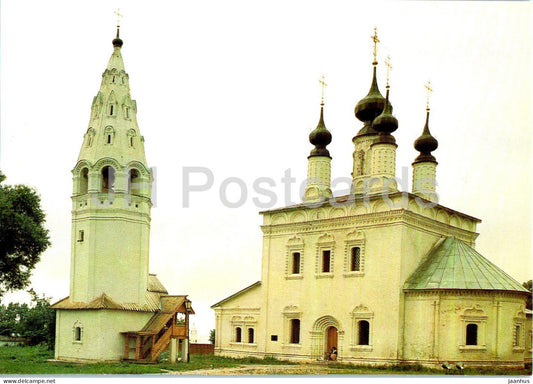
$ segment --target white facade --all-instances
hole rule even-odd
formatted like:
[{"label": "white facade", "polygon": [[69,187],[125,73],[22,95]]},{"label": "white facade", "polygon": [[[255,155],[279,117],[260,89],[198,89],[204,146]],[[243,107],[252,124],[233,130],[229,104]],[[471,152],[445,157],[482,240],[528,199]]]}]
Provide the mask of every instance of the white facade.
[{"label": "white facade", "polygon": [[[411,363],[440,366],[444,361],[463,362],[468,365],[497,365],[524,366],[525,332],[525,300],[529,292],[474,250],[478,219],[435,203],[435,158],[430,154],[438,145],[426,126],[418,146],[423,152],[414,166],[414,193],[398,192],[395,180],[395,145],[392,137],[387,140],[372,128],[372,121],[383,109],[385,102],[378,90],[374,71],[374,78],[370,93],[356,105],[355,114],[365,125],[354,138],[352,194],[312,204],[305,198],[302,204],[263,212],[263,239],[261,280],[212,306],[216,319],[216,354],[228,356],[273,356],[281,359],[314,361],[327,359],[332,348],[337,348],[337,361],[373,365]],[[309,175],[315,175],[315,164],[309,161]],[[395,127],[385,126],[383,132],[394,131]]]}]

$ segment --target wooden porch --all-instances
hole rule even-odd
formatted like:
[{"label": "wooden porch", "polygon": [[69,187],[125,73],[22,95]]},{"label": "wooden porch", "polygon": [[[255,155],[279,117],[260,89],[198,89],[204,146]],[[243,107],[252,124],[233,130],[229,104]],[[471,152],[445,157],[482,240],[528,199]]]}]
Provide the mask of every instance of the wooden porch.
[{"label": "wooden porch", "polygon": [[[161,311],[155,313],[143,328],[139,331],[122,332],[125,338],[124,361],[128,361],[144,363],[155,363],[160,354],[167,349],[172,339],[184,340],[188,339],[189,319],[189,315],[194,313],[191,307],[187,312],[186,303],[186,296],[163,296],[161,299]],[[184,314],[184,324],[178,324],[178,314]]]}]

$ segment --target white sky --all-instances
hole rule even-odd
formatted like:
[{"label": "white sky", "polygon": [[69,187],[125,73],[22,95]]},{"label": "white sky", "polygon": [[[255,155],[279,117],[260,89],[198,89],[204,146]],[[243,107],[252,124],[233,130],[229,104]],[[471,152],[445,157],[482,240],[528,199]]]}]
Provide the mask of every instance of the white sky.
[{"label": "white sky", "polygon": [[[150,267],[172,294],[189,294],[197,314],[194,321],[201,336],[214,327],[214,315],[209,306],[260,279],[262,233],[252,185],[259,176],[276,180],[277,206],[285,206],[281,180],[287,168],[298,181],[292,190],[293,203],[300,183],[305,178],[309,151],[308,134],[318,123],[320,96],[319,76],[327,76],[325,122],[332,135],[332,177],[350,177],[354,134],[363,126],[353,115],[354,104],[368,93],[371,77],[372,46],[370,36],[377,25],[381,43],[378,49],[378,80],[383,94],[385,89],[385,56],[392,56],[391,101],[398,121],[397,177],[406,166],[411,180],[411,164],[417,154],[412,143],[421,133],[425,118],[425,82],[430,78],[432,86],[430,129],[439,142],[437,178],[441,204],[484,220],[478,227],[477,250],[520,282],[531,279],[531,200],[532,56],[531,4],[527,2],[478,2],[228,1],[46,1],[4,0],[1,4],[1,168],[9,184],[30,184],[40,192],[53,245],[44,253],[32,277],[33,288],[56,300],[69,295],[71,176],[89,120],[91,101],[98,91],[102,73],[111,54],[118,7],[125,16],[121,22],[122,52],[130,81],[132,98],[137,99],[139,128],[144,136],[148,164],[157,168],[157,204],[152,211]],[[210,191],[192,193],[188,209],[182,206],[182,167],[207,167],[214,173],[214,186]],[[240,177],[248,186],[247,202],[237,209],[223,207],[218,188],[227,177]],[[20,300],[22,295],[9,295],[7,299]],[[238,201],[239,193],[227,197]]]}]

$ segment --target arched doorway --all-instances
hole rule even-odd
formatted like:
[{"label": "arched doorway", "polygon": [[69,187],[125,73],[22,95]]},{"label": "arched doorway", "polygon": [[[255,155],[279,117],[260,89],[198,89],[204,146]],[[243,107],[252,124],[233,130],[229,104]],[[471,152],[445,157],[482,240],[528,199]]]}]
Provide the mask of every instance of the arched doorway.
[{"label": "arched doorway", "polygon": [[326,356],[328,356],[330,352],[331,352],[333,348],[337,349],[338,347],[338,332],[336,327],[332,326],[329,326],[326,331],[326,335],[327,339],[325,345],[327,346],[325,352]]},{"label": "arched doorway", "polygon": [[339,357],[343,356],[343,342],[344,332],[339,322],[333,316],[327,315],[317,319],[313,325],[312,331],[310,332],[311,336],[311,343],[312,347],[311,354],[311,358],[319,360],[322,360],[327,358],[332,347],[336,347],[338,356]]}]

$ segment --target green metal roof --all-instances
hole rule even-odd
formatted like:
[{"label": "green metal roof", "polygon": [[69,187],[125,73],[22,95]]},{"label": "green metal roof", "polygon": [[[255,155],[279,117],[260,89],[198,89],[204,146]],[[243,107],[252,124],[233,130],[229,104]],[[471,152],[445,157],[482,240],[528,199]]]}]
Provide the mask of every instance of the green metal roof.
[{"label": "green metal roof", "polygon": [[529,292],[519,283],[472,248],[460,240],[454,237],[449,237],[439,240],[404,285],[405,290],[463,289],[484,290],[501,290]]}]

